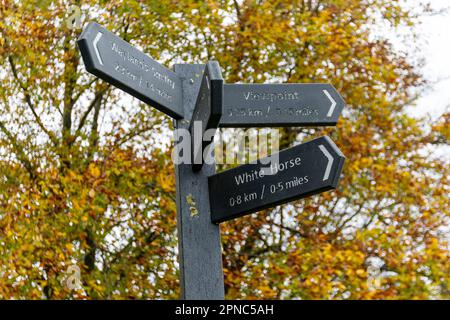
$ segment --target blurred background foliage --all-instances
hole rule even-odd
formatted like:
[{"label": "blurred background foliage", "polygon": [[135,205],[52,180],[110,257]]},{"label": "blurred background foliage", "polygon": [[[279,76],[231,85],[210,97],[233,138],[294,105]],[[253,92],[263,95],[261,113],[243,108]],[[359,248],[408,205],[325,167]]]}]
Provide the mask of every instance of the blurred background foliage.
[{"label": "blurred background foliage", "polygon": [[[323,134],[329,134],[347,158],[339,189],[221,225],[226,298],[323,299],[374,299],[449,298],[449,164],[431,155],[430,148],[449,143],[449,119],[448,114],[432,125],[408,114],[405,108],[414,104],[424,83],[419,59],[395,50],[388,40],[372,34],[374,26],[383,23],[391,27],[415,25],[417,17],[398,0],[258,0],[212,1],[164,0],[62,1],[0,0],[0,299],[65,299],[125,299],[129,298],[170,299],[179,297],[174,174],[170,156],[172,145],[161,143],[171,130],[171,119],[85,72],[76,44],[81,30],[67,26],[71,4],[81,7],[82,24],[95,20],[170,68],[175,63],[204,63],[209,59],[219,60],[226,82],[330,82],[343,94],[347,107],[336,128],[289,128],[283,130],[282,148]],[[80,267],[81,283],[74,289],[68,285],[71,265]]]}]

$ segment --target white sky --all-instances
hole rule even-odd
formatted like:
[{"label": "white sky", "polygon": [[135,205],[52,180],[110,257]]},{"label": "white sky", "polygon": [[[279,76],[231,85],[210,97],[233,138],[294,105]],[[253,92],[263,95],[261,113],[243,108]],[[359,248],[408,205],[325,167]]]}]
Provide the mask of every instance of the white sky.
[{"label": "white sky", "polygon": [[[393,28],[386,24],[380,23],[375,29],[373,35],[389,39],[394,44],[396,51],[406,52],[414,63],[422,59],[424,64],[420,70],[423,76],[428,82],[427,88],[422,88],[418,91],[419,99],[406,111],[411,115],[417,117],[425,117],[429,119],[430,127],[435,122],[446,112],[450,111],[450,0],[400,0],[404,5],[416,12],[421,12],[421,8],[420,4],[429,3],[434,11],[438,11],[437,14],[422,14],[420,18],[419,24],[414,27],[415,32],[411,32],[411,28],[406,26]],[[433,146],[423,151],[433,157],[440,158],[450,163],[450,145]],[[414,34],[418,35],[414,39]]]},{"label": "white sky", "polygon": [[[423,69],[424,75],[429,82],[430,88],[421,93],[421,97],[414,108],[414,113],[420,116],[429,115],[434,119],[442,115],[446,110],[450,112],[450,10],[446,10],[444,13],[436,15],[429,15],[421,18],[421,24],[416,28],[419,33],[418,48],[413,47],[409,47],[409,50],[416,50],[413,54],[422,56],[425,60],[425,65]],[[439,9],[450,8],[450,0],[429,0],[429,2],[434,9]],[[419,3],[424,2],[423,0],[410,0],[411,3]]]},{"label": "white sky", "polygon": [[[443,114],[450,111],[450,0],[430,0],[429,2],[435,10],[445,10],[444,12],[436,15],[425,16],[421,18],[421,25],[417,27],[419,34],[419,48],[411,48],[408,50],[416,50],[415,54],[420,55],[425,59],[425,64],[423,70],[424,78],[429,81],[429,87],[425,91],[421,92],[421,96],[411,111],[418,116],[429,116],[431,121],[435,121]],[[450,163],[450,145],[446,144],[439,147],[428,149],[434,156]],[[417,0],[409,0],[418,3],[423,1]]]}]

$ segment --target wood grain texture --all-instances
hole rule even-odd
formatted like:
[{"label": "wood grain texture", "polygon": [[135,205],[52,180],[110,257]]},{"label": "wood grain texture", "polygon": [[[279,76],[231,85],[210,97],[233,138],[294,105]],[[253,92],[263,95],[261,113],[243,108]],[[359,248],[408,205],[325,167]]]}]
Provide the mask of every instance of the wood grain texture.
[{"label": "wood grain texture", "polygon": [[[175,165],[177,192],[177,221],[179,248],[181,299],[203,300],[208,299],[224,299],[224,289],[222,263],[222,252],[219,226],[211,223],[211,218],[208,189],[208,176],[215,174],[215,165],[204,165],[201,171],[194,172],[190,164]],[[185,120],[175,120],[174,128],[189,128],[189,121],[192,115],[202,79],[204,65],[176,65],[174,70],[182,78],[183,102]]]}]

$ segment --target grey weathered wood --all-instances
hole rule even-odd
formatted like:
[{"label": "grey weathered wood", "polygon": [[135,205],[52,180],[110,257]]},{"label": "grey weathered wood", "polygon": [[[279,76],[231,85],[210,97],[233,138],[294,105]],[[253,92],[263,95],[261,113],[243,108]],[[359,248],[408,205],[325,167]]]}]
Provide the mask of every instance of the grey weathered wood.
[{"label": "grey weathered wood", "polygon": [[193,161],[192,166],[194,171],[198,171],[201,170],[203,163],[203,153],[206,147],[213,141],[213,137],[210,138],[205,136],[206,130],[215,132],[219,124],[222,113],[223,89],[223,79],[219,63],[216,61],[208,61],[202,78],[200,90],[197,99],[190,123],[192,157]]},{"label": "grey weathered wood", "polygon": [[[204,164],[202,170],[194,172],[190,164],[175,165],[177,192],[177,221],[179,248],[181,299],[193,299],[197,300],[210,299],[224,299],[224,291],[222,261],[222,253],[219,226],[211,223],[209,198],[208,193],[208,176],[215,174],[215,166]],[[199,90],[205,65],[187,65],[181,64],[175,66],[175,72],[182,78],[183,102],[185,120],[175,120],[175,128],[189,128],[189,121],[192,115]]]}]

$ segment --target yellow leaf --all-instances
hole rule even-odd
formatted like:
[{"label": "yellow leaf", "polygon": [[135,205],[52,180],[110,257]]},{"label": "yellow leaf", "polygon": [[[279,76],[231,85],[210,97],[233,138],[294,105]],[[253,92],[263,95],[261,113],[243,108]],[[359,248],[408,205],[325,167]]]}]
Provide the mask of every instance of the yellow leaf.
[{"label": "yellow leaf", "polygon": [[100,177],[101,173],[99,168],[98,167],[94,165],[90,165],[89,168],[90,175],[94,177],[95,178],[96,178]]}]

